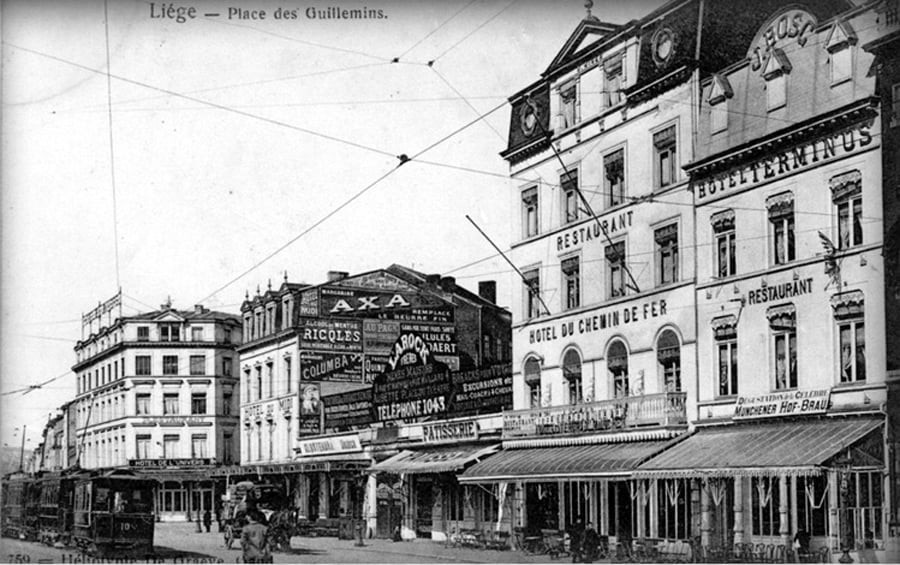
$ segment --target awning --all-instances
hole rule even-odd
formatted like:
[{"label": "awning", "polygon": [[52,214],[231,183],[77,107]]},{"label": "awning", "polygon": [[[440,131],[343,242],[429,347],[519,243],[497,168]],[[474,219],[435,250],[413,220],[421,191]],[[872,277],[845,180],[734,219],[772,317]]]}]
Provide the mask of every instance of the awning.
[{"label": "awning", "polygon": [[700,428],[691,436],[641,465],[635,472],[636,477],[679,477],[757,475],[808,475],[819,474],[824,463],[880,426],[884,420],[880,417],[848,417],[819,418],[802,421],[759,421]]},{"label": "awning", "polygon": [[626,475],[641,463],[664,449],[672,440],[646,441],[533,448],[506,449],[466,470],[459,478],[459,482],[490,482],[506,480],[545,480]]},{"label": "awning", "polygon": [[285,474],[311,472],[355,471],[368,469],[372,462],[371,456],[361,453],[337,454],[318,457],[305,457],[285,463],[236,465],[219,467],[209,473],[211,477],[221,477],[247,475]]},{"label": "awning", "polygon": [[500,445],[493,444],[488,446],[458,446],[417,450],[405,450],[384,461],[371,466],[369,471],[375,473],[382,472],[398,474],[402,473],[413,474],[453,472],[460,470],[470,463],[495,452]]}]

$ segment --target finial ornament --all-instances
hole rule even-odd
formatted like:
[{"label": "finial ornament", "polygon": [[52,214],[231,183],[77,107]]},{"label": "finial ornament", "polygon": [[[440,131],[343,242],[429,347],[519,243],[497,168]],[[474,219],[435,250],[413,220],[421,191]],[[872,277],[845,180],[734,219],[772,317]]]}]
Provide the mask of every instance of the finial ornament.
[{"label": "finial ornament", "polygon": [[288,281],[288,273],[286,269],[284,272],[284,282],[287,283]]},{"label": "finial ornament", "polygon": [[589,19],[592,15],[591,10],[593,6],[593,1],[591,0],[585,0],[584,5],[585,9],[586,7],[587,16]]}]

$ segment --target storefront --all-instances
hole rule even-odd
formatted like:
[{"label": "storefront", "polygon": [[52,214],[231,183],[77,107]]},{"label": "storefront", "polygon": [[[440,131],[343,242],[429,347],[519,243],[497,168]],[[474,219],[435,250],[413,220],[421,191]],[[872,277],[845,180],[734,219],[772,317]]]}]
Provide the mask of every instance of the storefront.
[{"label": "storefront", "polygon": [[210,459],[135,459],[130,461],[131,468],[141,476],[157,481],[155,512],[158,521],[189,521],[202,520],[203,513],[207,510],[214,511],[215,489],[214,481],[210,476],[212,465]]},{"label": "storefront", "polygon": [[639,466],[634,474],[637,480],[651,484],[663,481],[681,481],[690,486],[692,499],[699,499],[700,519],[690,535],[698,537],[703,548],[732,548],[737,544],[762,544],[791,547],[797,541],[809,539],[809,551],[813,553],[828,552],[837,555],[844,548],[883,547],[887,520],[883,416],[879,414],[862,415],[825,415],[701,426],[688,438]]},{"label": "storefront", "polygon": [[393,442],[382,447],[393,450],[394,454],[372,466],[369,470],[376,482],[377,518],[376,534],[380,537],[426,538],[443,541],[447,536],[462,530],[487,528],[496,521],[497,505],[495,496],[487,496],[482,492],[475,492],[460,485],[456,476],[467,467],[489,457],[499,449],[499,418],[496,414],[482,417],[458,418],[406,425],[394,428],[397,432]]}]

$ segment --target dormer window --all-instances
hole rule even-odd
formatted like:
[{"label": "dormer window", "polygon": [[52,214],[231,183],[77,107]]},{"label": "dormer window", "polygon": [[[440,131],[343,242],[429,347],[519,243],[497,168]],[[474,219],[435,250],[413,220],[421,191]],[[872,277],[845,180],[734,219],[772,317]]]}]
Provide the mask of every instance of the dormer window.
[{"label": "dormer window", "polygon": [[786,104],[787,88],[786,79],[792,68],[790,63],[783,51],[776,48],[772,52],[763,70],[763,77],[766,82],[766,87],[767,110],[772,111],[784,107]]},{"label": "dormer window", "polygon": [[624,84],[624,56],[620,54],[604,61],[604,71],[605,81],[603,97],[603,107],[607,108],[615,106],[622,102],[624,98],[622,91]]},{"label": "dormer window", "polygon": [[825,44],[825,48],[830,55],[831,81],[833,86],[842,83],[851,79],[852,75],[852,52],[851,45],[856,43],[857,38],[849,23],[839,19],[834,25]]},{"label": "dormer window", "polygon": [[713,134],[726,130],[728,121],[728,99],[733,96],[733,91],[728,80],[724,77],[718,75],[714,75],[709,94],[708,101],[710,108],[710,133]]},{"label": "dormer window", "polygon": [[160,341],[169,342],[176,342],[180,341],[180,325],[176,323],[161,323],[159,325]]}]

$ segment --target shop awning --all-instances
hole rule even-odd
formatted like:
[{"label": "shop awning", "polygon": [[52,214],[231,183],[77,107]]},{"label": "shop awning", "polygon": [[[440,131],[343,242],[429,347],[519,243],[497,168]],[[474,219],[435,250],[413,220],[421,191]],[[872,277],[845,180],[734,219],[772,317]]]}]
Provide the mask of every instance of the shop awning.
[{"label": "shop awning", "polygon": [[303,457],[287,463],[236,465],[219,467],[209,473],[213,477],[221,477],[247,475],[254,474],[258,475],[285,474],[311,472],[349,471],[366,470],[372,463],[372,458],[363,453],[350,453],[316,457]]},{"label": "shop awning", "polygon": [[405,450],[385,460],[370,467],[369,471],[375,473],[382,472],[398,474],[402,473],[415,474],[454,472],[460,470],[470,463],[492,454],[500,447],[497,443],[487,446],[482,445],[474,446],[458,446],[417,450]]},{"label": "shop awning", "polygon": [[491,482],[505,480],[546,480],[589,477],[615,476],[627,474],[640,464],[665,448],[672,440],[659,441],[646,441],[533,448],[505,449],[484,461],[470,467],[459,478],[459,482]]},{"label": "shop awning", "polygon": [[752,475],[810,475],[821,473],[821,465],[880,426],[884,420],[880,417],[852,417],[848,416],[789,421],[759,421],[700,428],[691,436],[641,465],[635,472],[636,477],[684,477]]}]

